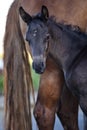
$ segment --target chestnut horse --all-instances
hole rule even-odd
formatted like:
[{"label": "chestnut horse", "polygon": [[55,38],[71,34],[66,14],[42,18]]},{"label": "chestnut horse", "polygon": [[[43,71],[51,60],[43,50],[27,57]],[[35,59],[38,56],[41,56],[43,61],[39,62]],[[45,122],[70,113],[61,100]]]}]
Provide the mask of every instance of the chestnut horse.
[{"label": "chestnut horse", "polygon": [[[19,6],[23,6],[23,7],[26,11],[32,15],[38,12],[43,4],[47,6],[49,9],[50,14],[55,16],[57,21],[67,21],[65,22],[74,25],[78,25],[84,31],[86,31],[87,17],[86,13],[87,7],[87,1],[80,0],[61,0],[63,1],[57,0],[53,1],[53,0],[48,1],[46,0],[31,0],[15,0],[11,6],[10,11],[9,9],[9,14],[6,18],[10,21],[8,22],[7,23],[7,28],[8,26],[5,36],[5,51],[8,47],[8,43],[9,42],[9,46],[13,41],[14,45],[17,43],[21,43],[24,44],[24,39],[26,31],[27,26],[26,25],[21,19],[18,14],[18,10]],[[61,85],[65,84],[62,82],[64,81],[63,77],[63,73],[60,67],[56,66],[52,57],[48,57],[47,60],[47,64],[45,72],[41,75],[40,86],[38,96],[38,98],[35,109],[36,109],[36,113],[35,113],[37,117],[40,115],[42,119],[44,118],[44,115],[40,113],[40,114],[38,112],[38,106],[40,101],[42,104],[41,108],[42,107],[46,108],[48,111],[48,105],[50,106],[49,111],[51,113],[49,117],[52,121],[49,120],[48,126],[47,126],[49,130],[51,130],[53,127],[54,123],[53,119],[56,111],[65,129],[77,130],[78,128],[78,123],[77,119],[78,113],[78,104],[77,100],[70,92],[65,85],[64,87]],[[47,100],[47,97],[51,96],[49,94],[50,89],[48,92],[44,90],[49,89],[50,87],[54,94],[55,90],[57,94],[55,94],[56,96],[52,98],[52,97]],[[8,56],[9,61],[11,61],[11,60],[8,53],[9,52],[11,51],[7,51],[6,55]],[[45,124],[44,123],[41,127],[43,128]],[[45,116],[45,120],[48,120],[47,116],[46,118]],[[15,34],[17,34],[17,36],[15,39]],[[52,119],[50,116],[53,115]],[[55,97],[55,101],[54,103],[54,99]],[[7,43],[7,38],[8,40],[8,42]],[[16,31],[16,32],[14,31],[15,29]],[[23,33],[22,34],[22,35],[19,34]],[[42,93],[42,94],[40,93],[41,91]],[[58,107],[56,105],[57,103]],[[7,60],[6,58],[5,61]],[[16,63],[15,66],[16,68]],[[52,104],[54,105],[49,105]],[[39,120],[38,118],[36,119]],[[50,127],[51,124],[51,129]],[[62,89],[63,87],[63,91]]]}]

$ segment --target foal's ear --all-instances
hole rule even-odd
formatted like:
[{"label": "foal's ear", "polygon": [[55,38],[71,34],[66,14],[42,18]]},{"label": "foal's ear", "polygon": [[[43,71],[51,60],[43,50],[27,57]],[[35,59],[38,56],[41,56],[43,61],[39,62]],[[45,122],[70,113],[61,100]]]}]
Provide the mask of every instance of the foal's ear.
[{"label": "foal's ear", "polygon": [[49,16],[49,13],[47,7],[43,5],[41,10],[41,14],[44,19],[45,17],[45,20],[48,20]]},{"label": "foal's ear", "polygon": [[29,22],[31,22],[32,18],[26,11],[25,13],[25,10],[21,7],[19,7],[19,13],[24,22],[27,23],[28,26]]}]

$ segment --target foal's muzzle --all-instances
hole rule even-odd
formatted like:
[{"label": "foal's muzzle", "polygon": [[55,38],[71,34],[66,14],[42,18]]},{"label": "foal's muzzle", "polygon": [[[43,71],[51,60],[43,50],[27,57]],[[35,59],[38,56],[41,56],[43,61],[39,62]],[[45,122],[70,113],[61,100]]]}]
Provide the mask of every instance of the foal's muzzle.
[{"label": "foal's muzzle", "polygon": [[45,66],[45,62],[41,61],[40,62],[36,61],[33,61],[32,66],[36,73],[41,74],[44,72],[45,68],[46,64]]}]

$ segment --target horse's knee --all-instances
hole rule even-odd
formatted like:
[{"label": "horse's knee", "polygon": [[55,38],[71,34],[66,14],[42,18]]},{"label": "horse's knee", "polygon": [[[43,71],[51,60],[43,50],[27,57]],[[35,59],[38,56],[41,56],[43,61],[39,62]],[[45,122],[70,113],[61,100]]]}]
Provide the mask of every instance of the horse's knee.
[{"label": "horse's knee", "polygon": [[47,130],[50,129],[48,130],[53,130],[55,119],[55,111],[53,110],[51,110],[43,105],[39,102],[38,102],[35,107],[34,110],[34,116],[37,122],[39,129],[40,130],[45,130],[43,129]]},{"label": "horse's knee", "polygon": [[44,107],[39,103],[37,104],[36,105],[34,109],[34,116],[36,120],[40,120],[38,119],[42,118],[43,115],[45,110],[44,111]]}]

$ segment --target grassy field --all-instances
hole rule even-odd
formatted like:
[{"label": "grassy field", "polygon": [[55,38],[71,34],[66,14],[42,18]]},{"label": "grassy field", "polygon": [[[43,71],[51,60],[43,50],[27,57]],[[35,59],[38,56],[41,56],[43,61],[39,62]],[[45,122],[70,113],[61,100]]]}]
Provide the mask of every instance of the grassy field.
[{"label": "grassy field", "polygon": [[39,85],[40,75],[36,74],[33,69],[31,69],[32,77],[34,88],[36,91],[38,89]]}]

